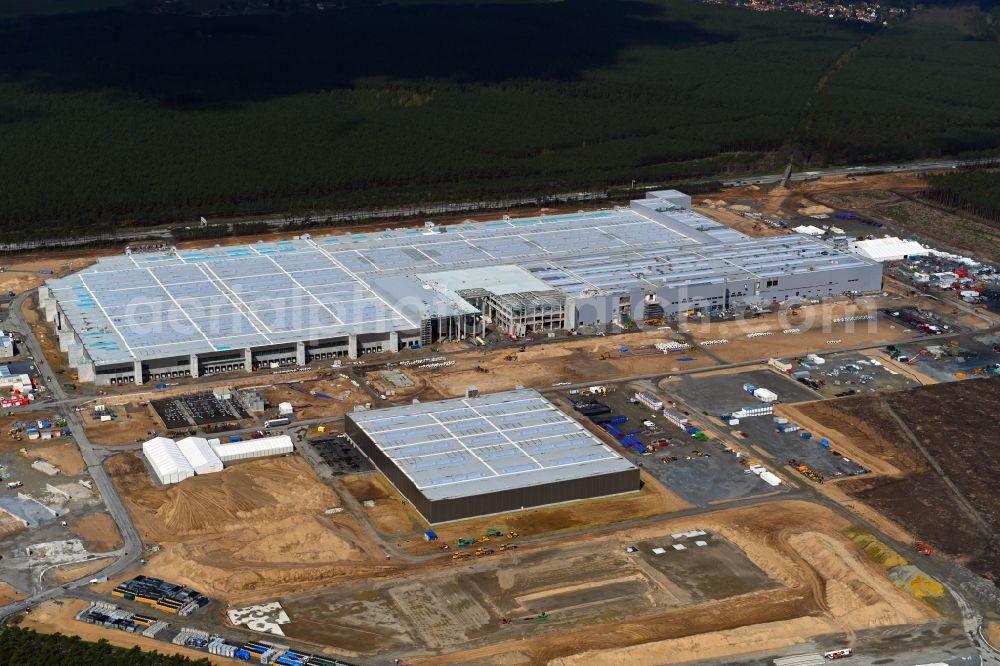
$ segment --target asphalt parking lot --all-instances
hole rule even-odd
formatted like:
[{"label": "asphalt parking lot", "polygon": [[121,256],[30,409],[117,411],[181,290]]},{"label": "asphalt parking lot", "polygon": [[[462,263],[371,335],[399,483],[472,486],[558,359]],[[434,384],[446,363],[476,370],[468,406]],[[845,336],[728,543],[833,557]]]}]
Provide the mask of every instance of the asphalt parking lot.
[{"label": "asphalt parking lot", "polygon": [[[661,412],[655,412],[648,407],[630,401],[637,390],[651,390],[648,386],[619,384],[610,386],[606,396],[567,395],[567,410],[581,420],[587,421],[586,417],[572,410],[572,400],[585,398],[597,400],[611,408],[611,414],[626,416],[627,420],[617,426],[625,434],[631,434],[652,450],[646,454],[639,454],[632,448],[618,450],[628,459],[645,470],[684,500],[702,508],[718,502],[783,491],[769,485],[748,471],[717,437],[712,437],[707,441],[698,441],[663,416]],[[708,426],[715,432],[719,432],[718,422],[710,424],[708,419],[697,414],[691,414],[693,425]],[[655,446],[654,442],[666,440],[670,443],[664,447]],[[655,390],[656,395],[666,401],[670,396]],[[652,428],[643,425],[644,420],[655,424]],[[603,433],[602,438],[607,442],[611,437]]]},{"label": "asphalt parking lot", "polygon": [[779,433],[773,415],[743,417],[739,424],[731,427],[724,424],[718,417],[743,407],[762,404],[742,388],[747,383],[774,391],[782,402],[801,402],[819,399],[816,394],[799,383],[772,370],[754,370],[745,373],[702,376],[687,376],[668,385],[680,402],[696,410],[697,416],[719,429],[734,435],[742,447],[757,455],[765,465],[780,468],[786,465],[790,459],[794,459],[816,471],[824,478],[865,473],[864,468],[835,454],[836,442],[830,442],[830,449],[824,448],[816,438],[803,439],[802,431]]}]

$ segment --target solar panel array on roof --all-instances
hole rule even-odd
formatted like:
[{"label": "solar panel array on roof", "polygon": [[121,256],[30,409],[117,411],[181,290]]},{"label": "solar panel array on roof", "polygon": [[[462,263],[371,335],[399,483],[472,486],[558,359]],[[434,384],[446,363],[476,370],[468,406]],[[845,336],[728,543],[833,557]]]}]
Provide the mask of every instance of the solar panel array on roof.
[{"label": "solar panel array on roof", "polygon": [[[179,251],[169,254],[138,254],[101,258],[95,265],[68,277],[46,281],[52,296],[96,365],[347,336],[417,330],[425,317],[460,316],[478,311],[455,294],[456,284],[483,269],[501,264],[517,266],[525,275],[567,295],[625,290],[637,287],[661,288],[869,266],[865,260],[835,251],[817,240],[800,236],[749,238],[697,213],[654,198],[632,202],[631,208],[456,225],[428,230],[411,229]],[[442,287],[433,288],[418,276],[436,276]],[[441,276],[461,270],[452,281]]]}]

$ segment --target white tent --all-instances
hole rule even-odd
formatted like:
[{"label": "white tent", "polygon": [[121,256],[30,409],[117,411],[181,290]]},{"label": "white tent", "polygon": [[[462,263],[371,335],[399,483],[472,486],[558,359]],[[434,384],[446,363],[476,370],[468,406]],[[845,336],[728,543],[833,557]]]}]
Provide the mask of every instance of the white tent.
[{"label": "white tent", "polygon": [[233,443],[216,445],[212,448],[224,464],[239,460],[293,453],[294,448],[290,437],[286,435],[279,436],[254,439]]},{"label": "white tent", "polygon": [[164,437],[157,437],[143,443],[143,454],[147,460],[154,475],[160,483],[165,485],[179,482],[194,475],[195,471],[180,450],[174,440]]},{"label": "white tent", "polygon": [[803,225],[792,228],[792,230],[797,233],[806,235],[815,236],[820,236],[824,235],[825,231],[824,230],[813,225]]},{"label": "white tent", "polygon": [[929,254],[929,250],[916,241],[908,240],[903,240],[897,237],[888,237],[858,241],[852,244],[852,251],[856,254],[880,262],[901,260],[907,257],[922,256]]},{"label": "white tent", "polygon": [[176,442],[177,446],[197,475],[221,472],[223,468],[223,463],[209,445],[205,438],[197,437],[187,437]]}]

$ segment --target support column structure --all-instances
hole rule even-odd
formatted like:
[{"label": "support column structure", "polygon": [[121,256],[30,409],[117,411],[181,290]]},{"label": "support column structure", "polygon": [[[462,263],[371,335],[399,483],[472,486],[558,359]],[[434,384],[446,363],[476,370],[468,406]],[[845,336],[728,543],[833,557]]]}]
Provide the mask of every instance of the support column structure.
[{"label": "support column structure", "polygon": [[199,377],[199,362],[197,354],[191,354],[189,358],[190,374],[191,378],[195,378]]},{"label": "support column structure", "polygon": [[144,383],[143,378],[143,374],[142,361],[137,359],[134,363],[134,382],[136,385],[140,385]]},{"label": "support column structure", "polygon": [[395,353],[399,351],[399,336],[397,331],[389,331],[388,346],[388,351]]},{"label": "support column structure", "polygon": [[252,351],[249,347],[244,350],[245,354],[245,371],[249,373],[253,373]]},{"label": "support column structure", "polygon": [[300,341],[296,343],[296,362],[297,366],[302,366],[306,365],[306,346],[304,341]]},{"label": "support column structure", "polygon": [[348,358],[353,359],[358,359],[358,341],[357,336],[352,334],[348,336]]}]

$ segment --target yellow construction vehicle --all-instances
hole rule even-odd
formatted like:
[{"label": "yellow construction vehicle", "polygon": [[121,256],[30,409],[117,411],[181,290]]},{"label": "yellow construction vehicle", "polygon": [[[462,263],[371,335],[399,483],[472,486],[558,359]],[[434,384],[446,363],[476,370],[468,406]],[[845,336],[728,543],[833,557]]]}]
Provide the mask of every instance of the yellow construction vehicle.
[{"label": "yellow construction vehicle", "polygon": [[506,534],[507,539],[513,539],[519,537],[518,532],[514,531],[511,531]]},{"label": "yellow construction vehicle", "polygon": [[467,551],[462,552],[455,553],[452,555],[452,559],[455,560],[467,558],[472,554]]},{"label": "yellow construction vehicle", "polygon": [[517,361],[518,359],[518,354],[516,353],[510,353],[506,355],[505,355],[504,359],[510,361]]},{"label": "yellow construction vehicle", "polygon": [[485,535],[478,537],[478,541],[481,543],[485,543],[490,541],[491,540],[489,536]]}]

